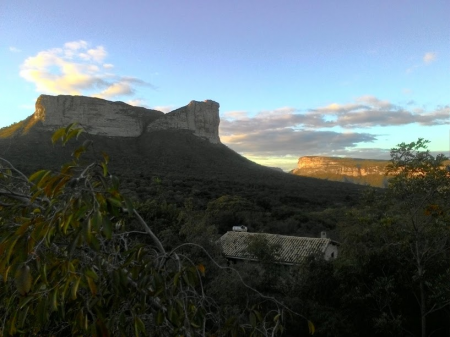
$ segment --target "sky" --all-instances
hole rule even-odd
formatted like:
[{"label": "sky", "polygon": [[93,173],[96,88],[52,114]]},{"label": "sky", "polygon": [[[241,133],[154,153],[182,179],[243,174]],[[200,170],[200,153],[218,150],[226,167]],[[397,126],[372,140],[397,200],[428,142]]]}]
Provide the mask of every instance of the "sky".
[{"label": "sky", "polygon": [[220,136],[223,143],[240,154],[261,164],[290,170],[296,167],[299,157],[316,155],[382,159],[389,159],[389,150],[400,143],[416,141],[419,137],[430,140],[429,150],[450,155],[450,0],[388,0],[177,0],[94,0],[63,1],[57,0],[2,0],[0,7],[0,128],[19,121],[34,113],[35,99],[41,94],[64,94],[93,96],[168,112],[196,100],[212,99],[220,103]]}]

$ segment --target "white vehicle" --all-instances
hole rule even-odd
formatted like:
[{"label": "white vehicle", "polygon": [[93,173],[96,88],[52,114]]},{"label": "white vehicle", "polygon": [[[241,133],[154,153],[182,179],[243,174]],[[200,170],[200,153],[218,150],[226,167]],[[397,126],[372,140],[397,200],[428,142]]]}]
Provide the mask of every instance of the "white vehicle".
[{"label": "white vehicle", "polygon": [[247,227],[242,225],[240,226],[234,226],[232,227],[233,231],[240,232],[247,232]]}]

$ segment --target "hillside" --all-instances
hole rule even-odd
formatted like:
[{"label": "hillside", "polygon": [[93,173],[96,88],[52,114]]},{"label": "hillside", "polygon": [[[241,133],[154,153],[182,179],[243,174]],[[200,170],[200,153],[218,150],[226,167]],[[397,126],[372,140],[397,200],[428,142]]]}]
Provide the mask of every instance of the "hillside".
[{"label": "hillside", "polygon": [[[44,168],[58,169],[63,163],[70,161],[73,149],[87,139],[92,140],[94,145],[94,153],[87,156],[85,160],[93,160],[92,156],[99,157],[102,151],[108,153],[111,159],[110,166],[111,171],[122,178],[122,185],[137,201],[156,197],[163,198],[168,202],[181,206],[189,197],[194,199],[196,207],[204,210],[210,202],[224,195],[235,195],[250,201],[260,210],[261,217],[246,223],[254,228],[276,232],[280,222],[291,226],[284,232],[318,234],[322,229],[332,230],[338,221],[329,211],[356,202],[362,190],[360,186],[286,174],[254,163],[238,154],[220,142],[218,135],[218,104],[196,102],[167,114],[151,111],[152,118],[145,115],[146,109],[129,106],[121,102],[111,102],[89,98],[73,98],[69,96],[46,96],[44,100],[51,101],[46,107],[38,98],[36,113],[25,120],[14,125],[0,130],[0,156],[9,160],[20,169],[28,173]],[[105,112],[99,113],[99,108],[95,108],[96,128],[81,124],[86,131],[79,138],[78,142],[72,141],[64,147],[50,143],[53,130],[75,120],[89,121],[89,104],[93,99],[95,104],[108,105],[113,109],[126,109],[129,123],[120,125],[140,126],[133,136],[124,136],[129,130],[112,127],[117,123]],[[59,118],[57,113],[65,117],[60,124],[53,122]],[[62,109],[58,111],[51,110],[54,105]],[[66,103],[78,101],[79,106]],[[263,212],[270,212],[263,218]],[[108,129],[117,134],[107,133]],[[59,100],[58,105],[51,100]]]}]

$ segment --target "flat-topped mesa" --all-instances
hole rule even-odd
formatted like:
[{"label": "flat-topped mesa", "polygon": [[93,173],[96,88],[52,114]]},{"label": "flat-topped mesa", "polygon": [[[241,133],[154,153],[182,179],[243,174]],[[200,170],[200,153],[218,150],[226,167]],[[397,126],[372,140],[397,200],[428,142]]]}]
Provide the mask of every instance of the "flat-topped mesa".
[{"label": "flat-topped mesa", "polygon": [[352,158],[329,157],[313,156],[299,157],[297,168],[292,170],[291,173],[296,175],[330,180],[334,181],[349,182],[357,184],[369,185],[377,187],[386,187],[388,183],[389,178],[386,174],[386,167],[390,162],[386,160],[379,160]]},{"label": "flat-topped mesa", "polygon": [[76,122],[85,129],[87,133],[97,135],[119,137],[136,137],[142,134],[147,124],[164,115],[162,112],[129,105],[122,102],[113,102],[97,98],[81,96],[59,95],[60,96],[40,95],[35,104],[36,110],[33,116],[34,119],[39,119],[44,127],[49,130],[53,130],[70,124]]},{"label": "flat-topped mesa", "polygon": [[204,138],[215,144],[220,143],[218,131],[220,121],[219,114],[219,103],[209,100],[202,102],[192,101],[186,106],[165,114],[159,111],[129,105],[122,102],[113,102],[93,97],[61,95],[57,96],[41,95],[36,102],[36,109],[32,118],[34,122],[40,121],[45,129],[52,131],[58,128],[63,127],[75,122],[84,128],[87,133],[104,136],[117,137],[138,137],[144,133],[159,130],[192,130],[194,135]]},{"label": "flat-topped mesa", "polygon": [[360,177],[368,175],[385,175],[386,171],[386,167],[390,162],[386,160],[363,159],[355,158],[325,157],[319,156],[306,156],[299,158],[297,168],[293,170],[294,174],[328,173],[356,177]]},{"label": "flat-topped mesa", "polygon": [[219,103],[211,100],[206,100],[202,102],[192,100],[187,106],[186,106],[173,111],[166,114],[162,117],[147,126],[147,132],[150,132],[154,130],[166,130],[170,129],[179,130],[192,130],[196,136],[208,139],[211,143],[216,144],[220,143],[219,132],[218,130],[220,121],[219,112]]}]

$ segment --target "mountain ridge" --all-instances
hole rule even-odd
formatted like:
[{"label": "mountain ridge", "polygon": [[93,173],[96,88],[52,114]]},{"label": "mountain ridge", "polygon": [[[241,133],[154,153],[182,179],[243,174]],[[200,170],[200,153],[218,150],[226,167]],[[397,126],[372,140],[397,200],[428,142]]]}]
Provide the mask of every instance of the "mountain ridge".
[{"label": "mountain ridge", "polygon": [[[98,98],[80,96],[60,95],[56,96],[40,95],[36,101],[34,114],[29,117],[22,131],[26,131],[39,122],[42,130],[52,131],[76,122],[89,134],[111,137],[138,137],[145,133],[160,130],[172,129],[177,130],[189,130],[196,136],[207,139],[212,143],[220,143],[218,129],[220,121],[219,114],[219,104],[211,100],[199,101],[192,101],[186,106],[165,114],[161,111],[128,105],[123,102],[113,102]],[[0,131],[0,137],[9,135],[3,127]]]}]

